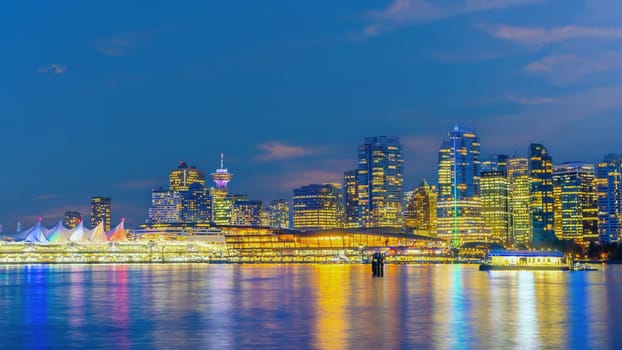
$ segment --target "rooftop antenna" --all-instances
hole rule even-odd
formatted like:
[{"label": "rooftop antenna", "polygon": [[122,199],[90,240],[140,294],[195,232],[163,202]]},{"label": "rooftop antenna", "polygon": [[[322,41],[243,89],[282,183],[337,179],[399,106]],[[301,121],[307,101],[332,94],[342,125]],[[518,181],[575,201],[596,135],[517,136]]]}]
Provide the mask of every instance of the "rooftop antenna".
[{"label": "rooftop antenna", "polygon": [[224,169],[224,153],[221,153],[221,164],[220,168],[223,169]]}]

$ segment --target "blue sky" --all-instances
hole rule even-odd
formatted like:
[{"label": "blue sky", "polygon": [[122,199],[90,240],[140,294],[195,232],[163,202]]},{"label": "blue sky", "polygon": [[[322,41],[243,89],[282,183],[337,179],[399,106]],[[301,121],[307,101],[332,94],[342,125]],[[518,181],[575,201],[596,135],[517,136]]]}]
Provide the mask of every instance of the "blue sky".
[{"label": "blue sky", "polygon": [[424,178],[436,181],[436,149],[456,121],[474,127],[481,136],[482,154],[525,154],[530,141],[546,144],[556,163],[573,160],[597,162],[608,152],[620,152],[622,97],[622,2],[615,0],[459,0],[317,1],[305,3],[293,1],[120,1],[10,2],[0,12],[0,63],[4,70],[0,85],[0,133],[2,176],[0,222],[11,232],[18,219],[28,226],[40,215],[51,225],[69,209],[87,212],[91,195],[110,195],[113,199],[113,221],[125,216],[132,227],[146,219],[152,186],[166,185],[168,171],[182,159],[210,172],[218,166],[220,151],[225,153],[227,167],[234,173],[231,190],[265,200],[291,196],[291,188],[309,183],[340,180],[342,172],[355,167],[357,147],[366,135],[400,136],[404,145],[406,188],[412,187]]}]

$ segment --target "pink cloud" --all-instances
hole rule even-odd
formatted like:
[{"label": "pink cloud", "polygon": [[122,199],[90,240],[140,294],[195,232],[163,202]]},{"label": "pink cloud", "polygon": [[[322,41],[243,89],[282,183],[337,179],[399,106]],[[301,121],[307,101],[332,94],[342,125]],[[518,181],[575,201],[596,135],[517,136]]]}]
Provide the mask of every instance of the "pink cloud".
[{"label": "pink cloud", "polygon": [[51,73],[54,75],[58,75],[66,73],[69,67],[58,64],[50,64],[50,65],[38,68],[37,71],[38,74],[44,74]]},{"label": "pink cloud", "polygon": [[514,94],[510,94],[506,97],[511,101],[519,104],[526,105],[538,105],[554,103],[559,100],[556,98],[539,96],[533,97],[527,97],[521,96]]},{"label": "pink cloud", "polygon": [[156,187],[158,183],[156,180],[148,179],[142,179],[140,180],[131,180],[124,182],[119,185],[119,187],[126,189],[144,189]]},{"label": "pink cloud", "polygon": [[378,10],[370,11],[368,16],[372,18],[372,23],[364,27],[361,33],[356,38],[363,39],[374,37],[384,32],[390,31],[402,26],[410,24],[433,21],[460,15],[479,12],[489,10],[502,9],[518,5],[536,3],[541,2],[545,0],[460,0],[456,1],[406,0],[394,0],[389,6],[382,10]]},{"label": "pink cloud", "polygon": [[507,25],[480,25],[484,30],[494,37],[505,40],[527,45],[539,46],[551,43],[575,39],[622,39],[622,28],[617,27],[605,28],[592,27],[570,26],[551,28],[522,27]]},{"label": "pink cloud", "polygon": [[320,153],[322,149],[316,148],[304,147],[300,146],[290,145],[277,141],[271,141],[262,144],[258,146],[264,153],[256,157],[257,160],[264,161],[269,161],[296,158]]},{"label": "pink cloud", "polygon": [[302,170],[281,174],[277,177],[272,177],[266,178],[266,182],[272,187],[276,189],[290,191],[298,187],[310,184],[327,183],[342,183],[345,169],[333,170],[327,170],[311,169],[309,170]]},{"label": "pink cloud", "polygon": [[620,62],[622,62],[622,51],[597,52],[589,51],[591,52],[569,55],[550,55],[529,63],[524,68],[525,72],[532,74],[542,74],[555,84],[568,84],[597,73],[622,69]]}]

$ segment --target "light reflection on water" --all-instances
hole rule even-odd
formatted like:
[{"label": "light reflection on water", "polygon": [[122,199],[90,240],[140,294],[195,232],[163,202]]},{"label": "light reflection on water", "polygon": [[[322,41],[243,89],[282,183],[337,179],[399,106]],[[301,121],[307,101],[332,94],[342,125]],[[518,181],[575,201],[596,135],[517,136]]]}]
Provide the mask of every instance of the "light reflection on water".
[{"label": "light reflection on water", "polygon": [[372,278],[369,265],[60,265],[56,266],[0,266],[0,348],[15,349],[149,348],[210,349],[237,348],[366,349],[602,349],[618,347],[616,328],[622,321],[622,310],[618,303],[622,289],[622,266],[609,266],[598,272],[550,272],[506,271],[480,272],[475,265],[387,266],[383,278]]}]

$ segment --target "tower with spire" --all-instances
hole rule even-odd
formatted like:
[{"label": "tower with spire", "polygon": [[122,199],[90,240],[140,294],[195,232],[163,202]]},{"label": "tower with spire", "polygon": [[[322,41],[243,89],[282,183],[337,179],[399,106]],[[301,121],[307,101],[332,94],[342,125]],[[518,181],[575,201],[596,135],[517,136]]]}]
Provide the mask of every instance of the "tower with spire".
[{"label": "tower with spire", "polygon": [[212,213],[211,217],[213,222],[218,225],[230,225],[232,216],[233,205],[235,200],[229,195],[227,187],[233,176],[224,166],[224,154],[221,152],[220,168],[216,169],[216,172],[211,174],[212,179],[217,187],[210,189],[210,195],[212,199]]},{"label": "tower with spire", "polygon": [[216,185],[216,189],[224,189],[226,193],[228,184],[231,180],[234,174],[228,173],[228,169],[224,168],[224,153],[221,153],[220,168],[216,169],[216,172],[211,174],[211,176]]}]

